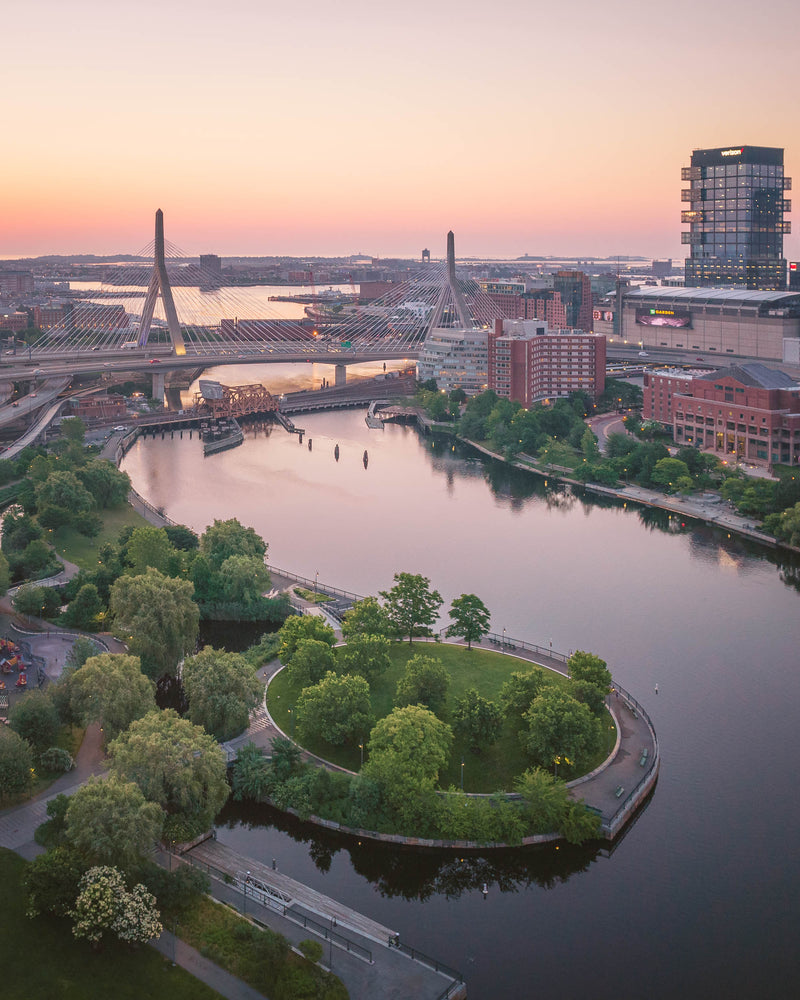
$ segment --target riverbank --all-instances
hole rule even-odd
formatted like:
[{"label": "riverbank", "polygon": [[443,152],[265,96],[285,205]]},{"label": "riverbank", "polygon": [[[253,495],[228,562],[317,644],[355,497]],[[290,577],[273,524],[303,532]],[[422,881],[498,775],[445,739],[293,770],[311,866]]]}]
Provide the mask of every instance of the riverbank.
[{"label": "riverbank", "polygon": [[753,525],[751,518],[744,518],[726,509],[727,503],[721,499],[707,500],[668,495],[639,486],[609,487],[573,479],[562,469],[551,466],[544,471],[529,461],[510,460],[483,445],[449,431],[453,437],[486,456],[520,470],[532,473],[546,480],[554,480],[597,495],[654,508],[705,522],[770,547],[800,553],[800,549],[790,546],[763,532]]}]

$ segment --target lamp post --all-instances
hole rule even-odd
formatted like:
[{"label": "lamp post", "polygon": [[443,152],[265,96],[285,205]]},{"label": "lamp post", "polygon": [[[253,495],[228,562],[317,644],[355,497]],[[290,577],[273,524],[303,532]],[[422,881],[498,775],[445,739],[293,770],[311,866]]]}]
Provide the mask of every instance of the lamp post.
[{"label": "lamp post", "polygon": [[246,877],[244,883],[243,890],[244,888],[244,897],[243,912],[246,916],[247,894],[247,888],[250,876],[250,873],[249,869],[246,873]]},{"label": "lamp post", "polygon": [[464,785],[464,770],[465,762],[463,756],[461,761],[460,776],[460,784],[461,790],[463,793]]},{"label": "lamp post", "polygon": [[506,643],[505,639],[506,633],[506,629],[505,626],[502,630],[502,648],[504,653],[505,653]]},{"label": "lamp post", "polygon": [[314,603],[316,604],[317,597],[318,575],[319,575],[318,570],[315,571],[314,594]]},{"label": "lamp post", "polygon": [[364,756],[364,745],[362,741],[359,745],[360,753],[360,766],[363,770]]}]

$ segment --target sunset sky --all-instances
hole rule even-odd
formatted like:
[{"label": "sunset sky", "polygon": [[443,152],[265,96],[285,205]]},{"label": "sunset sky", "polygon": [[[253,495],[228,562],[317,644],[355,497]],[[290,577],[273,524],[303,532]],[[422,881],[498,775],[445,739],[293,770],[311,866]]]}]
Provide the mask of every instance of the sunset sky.
[{"label": "sunset sky", "polygon": [[[695,148],[745,144],[784,146],[786,171],[800,186],[800,115],[797,103],[797,43],[800,36],[800,5],[796,1],[686,0],[553,3],[417,0],[388,4],[355,0],[273,4],[266,0],[147,0],[114,6],[105,0],[9,0],[3,15],[4,155],[0,210],[0,257],[53,253],[134,253],[151,241],[154,210],[164,209],[168,239],[189,253],[417,256],[423,246],[441,257],[447,229],[456,231],[458,256],[639,254],[680,259],[680,172]],[[800,258],[800,236],[785,240],[786,257]]]}]

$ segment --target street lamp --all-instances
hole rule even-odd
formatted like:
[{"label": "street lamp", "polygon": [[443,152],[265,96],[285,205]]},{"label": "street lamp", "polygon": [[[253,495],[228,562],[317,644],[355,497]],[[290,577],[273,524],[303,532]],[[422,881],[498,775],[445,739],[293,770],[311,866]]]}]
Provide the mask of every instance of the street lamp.
[{"label": "street lamp", "polygon": [[314,603],[316,604],[317,595],[318,577],[318,569],[315,573],[314,592]]},{"label": "street lamp", "polygon": [[360,754],[360,766],[363,770],[364,756],[364,746],[363,742],[359,744]]},{"label": "street lamp", "polygon": [[464,770],[465,762],[462,756],[461,767],[461,772],[460,776],[461,790],[463,793],[464,783]]},{"label": "street lamp", "polygon": [[247,894],[247,888],[250,876],[250,872],[249,869],[246,873],[246,877],[244,883],[243,890],[244,888],[244,899],[243,912],[246,916]]},{"label": "street lamp", "polygon": [[505,626],[502,630],[502,647],[504,653],[505,651],[505,643],[506,629]]}]

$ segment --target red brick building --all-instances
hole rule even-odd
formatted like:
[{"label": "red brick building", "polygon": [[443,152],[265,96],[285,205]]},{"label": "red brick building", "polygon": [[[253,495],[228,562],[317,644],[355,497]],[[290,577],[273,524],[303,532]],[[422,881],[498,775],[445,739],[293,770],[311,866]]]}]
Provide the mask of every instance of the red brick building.
[{"label": "red brick building", "polygon": [[603,391],[605,383],[606,344],[603,336],[573,330],[552,330],[542,321],[495,320],[495,330],[489,334],[488,387],[501,396],[516,400],[526,407],[549,397],[565,396],[580,390],[594,397]]},{"label": "red brick building", "polygon": [[644,379],[644,416],[671,427],[675,442],[769,467],[774,463],[800,464],[800,386],[785,373],[756,362],[749,362],[701,375],[676,370],[646,373]]}]

